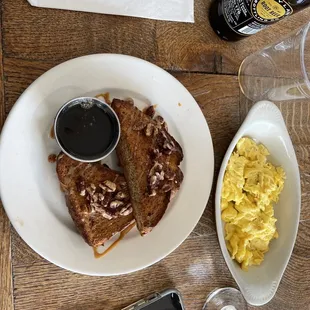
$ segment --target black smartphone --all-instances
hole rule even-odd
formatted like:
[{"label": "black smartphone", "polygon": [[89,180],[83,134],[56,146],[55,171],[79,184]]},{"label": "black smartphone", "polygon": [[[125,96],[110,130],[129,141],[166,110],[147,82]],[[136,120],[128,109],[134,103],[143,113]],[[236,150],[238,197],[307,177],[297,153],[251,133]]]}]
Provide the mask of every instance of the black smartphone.
[{"label": "black smartphone", "polygon": [[156,293],[144,299],[142,299],[133,304],[129,305],[121,310],[185,310],[181,295],[179,291],[175,289],[169,289],[160,293]]}]

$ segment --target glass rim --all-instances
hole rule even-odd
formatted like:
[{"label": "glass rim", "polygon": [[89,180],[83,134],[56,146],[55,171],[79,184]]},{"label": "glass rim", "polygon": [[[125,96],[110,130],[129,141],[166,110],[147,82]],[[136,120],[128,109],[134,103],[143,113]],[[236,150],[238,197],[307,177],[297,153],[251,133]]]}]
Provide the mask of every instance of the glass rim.
[{"label": "glass rim", "polygon": [[216,288],[208,294],[208,295],[203,307],[203,310],[207,310],[208,308],[207,306],[208,304],[217,294],[227,290],[232,291],[235,293],[236,293],[241,296],[244,301],[245,302],[246,302],[243,295],[240,290],[234,287],[224,287],[220,288]]},{"label": "glass rim", "polygon": [[[310,72],[308,73],[306,68],[305,61],[305,55],[306,41],[307,37],[309,34],[310,22],[309,22],[301,28],[303,32],[301,40],[300,56],[301,68],[304,78],[304,80],[308,88],[310,89],[310,83],[309,76]],[[310,41],[309,39],[309,43],[310,45]]]}]

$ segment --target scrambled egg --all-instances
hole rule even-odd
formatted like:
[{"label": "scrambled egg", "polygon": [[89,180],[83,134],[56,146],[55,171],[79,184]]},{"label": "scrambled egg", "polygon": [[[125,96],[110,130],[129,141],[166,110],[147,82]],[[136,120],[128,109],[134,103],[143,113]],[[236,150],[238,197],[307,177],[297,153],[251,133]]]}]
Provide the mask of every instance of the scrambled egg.
[{"label": "scrambled egg", "polygon": [[235,152],[231,156],[225,174],[223,184],[221,202],[222,218],[225,223],[225,238],[227,246],[232,258],[238,262],[243,270],[247,270],[250,265],[260,265],[264,258],[264,254],[269,250],[269,243],[274,238],[278,238],[278,234],[276,229],[273,204],[277,202],[284,185],[285,173],[281,167],[276,167],[267,161],[268,151],[264,145],[255,143],[252,139],[243,137],[237,144]]}]

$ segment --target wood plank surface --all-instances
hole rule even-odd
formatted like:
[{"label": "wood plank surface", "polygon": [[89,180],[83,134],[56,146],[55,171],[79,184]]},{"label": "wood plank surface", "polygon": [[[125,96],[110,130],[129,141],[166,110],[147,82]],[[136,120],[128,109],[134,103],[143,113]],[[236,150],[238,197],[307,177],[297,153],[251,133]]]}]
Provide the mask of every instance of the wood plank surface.
[{"label": "wood plank surface", "polygon": [[[200,309],[208,293],[217,287],[230,286],[235,286],[222,257],[218,245],[214,222],[214,188],[210,200],[202,218],[189,239],[177,250],[159,263],[142,271],[127,276],[103,278],[96,278],[78,275],[61,269],[46,261],[34,252],[14,233],[12,238],[14,283],[15,309],[31,309],[31,305],[36,302],[36,309],[83,309],[87,307],[94,309],[118,309],[134,301],[155,291],[170,287],[177,287],[183,294],[187,309]],[[236,76],[230,76],[184,73],[174,74],[191,92],[200,106],[208,122],[213,139],[214,145],[216,165],[216,175],[223,156],[243,117],[250,105],[247,101],[241,100]],[[262,309],[294,309],[294,305],[301,309],[306,309],[310,301],[310,297],[304,296],[310,280],[310,248],[305,240],[309,240],[309,222],[303,218],[292,258],[274,300]],[[5,70],[8,74],[6,93],[10,106],[22,90],[46,69],[46,64],[38,61],[28,61],[23,64],[21,60],[9,59],[5,64]],[[303,201],[303,208],[308,206],[307,201]],[[310,213],[304,210],[304,216]],[[131,283],[135,283],[133,291]],[[283,113],[288,113],[284,108]]]},{"label": "wood plank surface", "polygon": [[[230,142],[252,104],[240,93],[236,75],[240,62],[244,57],[294,30],[309,20],[310,8],[292,16],[245,40],[234,43],[224,42],[215,35],[208,22],[209,0],[195,0],[195,24],[177,23],[107,15],[36,8],[30,6],[26,0],[1,0],[0,51],[0,129],[6,116],[22,92],[38,77],[52,67],[68,59],[88,54],[109,52],[133,55],[150,61],[172,72],[194,96],[207,120],[213,140],[215,156],[215,174],[212,192],[204,213],[190,237],[174,252],[157,264],[129,275],[103,278],[78,275],[62,269],[48,262],[30,249],[14,230],[10,231],[9,222],[0,204],[0,310],[69,309],[117,310],[151,293],[170,287],[178,288],[183,295],[187,310],[200,310],[208,294],[215,288],[236,285],[227,268],[218,245],[214,214],[214,189],[220,164]],[[259,308],[263,310],[310,310],[310,158],[310,109],[309,100],[277,103],[283,114],[294,145],[301,173],[302,196],[301,220],[295,247],[290,261],[275,297],[268,305]],[[257,308],[249,306],[250,310]]]},{"label": "wood plank surface", "polygon": [[6,214],[0,201],[0,310],[10,310],[14,309],[13,306],[13,298],[12,275],[12,271],[11,248],[11,238],[10,223],[6,215]]},{"label": "wood plank surface", "polygon": [[[11,248],[11,238],[10,223],[6,215],[1,202],[0,200],[0,310],[13,310],[13,302],[12,279],[12,271]],[[4,78],[3,61],[2,44],[2,40],[0,40],[0,133],[3,126],[6,114],[4,100],[5,102],[4,93]],[[2,20],[1,16],[2,12],[0,10],[0,38],[2,38]]]},{"label": "wood plank surface", "polygon": [[3,0],[3,25],[4,51],[7,56],[26,59],[41,60],[55,60],[62,61],[83,55],[95,53],[106,53],[110,52],[127,54],[153,61],[155,56],[155,21],[144,19],[70,11],[49,9],[33,7],[25,0]]},{"label": "wood plank surface", "polygon": [[156,38],[158,49],[156,57],[157,64],[167,69],[178,70],[183,70],[216,73],[237,74],[240,63],[243,59],[250,54],[278,40],[304,24],[309,20],[310,12],[309,8],[273,25],[253,36],[238,42],[227,42],[222,40],[215,35],[209,23],[208,16],[210,1],[202,0],[195,0],[195,23],[191,24],[177,23],[158,21],[156,27]]},{"label": "wood plank surface", "polygon": [[179,23],[163,21],[158,21],[128,17],[38,8],[30,6],[26,0],[3,0],[3,22],[4,52],[7,57],[48,61],[55,60],[62,61],[79,56],[94,53],[123,53],[142,58],[155,63],[164,68],[170,70],[236,74],[240,63],[247,55],[277,40],[307,22],[309,18],[310,8],[296,14],[245,40],[234,43],[222,41],[215,34],[208,23],[208,13],[210,0],[195,0],[195,23]]},{"label": "wood plank surface", "polygon": [[4,92],[4,78],[3,59],[2,32],[2,12],[0,11],[0,55],[0,133],[3,126],[6,115],[5,106],[4,101],[5,103]]},{"label": "wood plank surface", "polygon": [[[91,277],[75,274],[60,268],[46,261],[33,252],[18,236],[14,234],[13,253],[19,257],[14,257],[14,282],[15,310],[30,309],[35,302],[37,310],[71,309],[117,310],[141,298],[150,294],[170,287],[174,287],[180,290],[184,298],[186,310],[200,310],[208,294],[216,288],[231,286],[236,287],[224,261],[219,247],[216,234],[206,234],[202,236],[193,236],[189,238],[175,251],[160,262],[146,269],[127,275],[105,278]],[[301,222],[295,248],[276,295],[272,301],[263,307],[248,307],[249,310],[259,309],[266,310],[309,310],[310,297],[308,293],[310,277],[310,247],[308,241],[310,237],[310,221]],[[30,261],[27,252],[33,256]]]},{"label": "wood plank surface", "polygon": [[216,287],[235,285],[222,258],[215,233],[210,235],[189,238],[174,252],[162,261],[146,269],[127,275],[105,278],[83,276],[63,270],[41,259],[30,265],[14,265],[15,283],[15,309],[30,309],[35,302],[36,309],[70,309],[117,310],[133,302],[154,292],[173,287],[178,289],[182,292],[187,309],[201,309],[207,294]]}]

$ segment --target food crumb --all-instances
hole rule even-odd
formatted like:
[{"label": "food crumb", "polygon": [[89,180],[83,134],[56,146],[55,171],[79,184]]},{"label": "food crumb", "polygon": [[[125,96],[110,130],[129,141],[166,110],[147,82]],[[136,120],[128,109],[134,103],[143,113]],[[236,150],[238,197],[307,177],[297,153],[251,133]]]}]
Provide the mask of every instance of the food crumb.
[{"label": "food crumb", "polygon": [[183,105],[179,102],[178,105],[180,107]]},{"label": "food crumb", "polygon": [[103,98],[106,103],[110,105],[111,103],[110,97],[110,93],[108,92],[104,93],[102,93],[95,96],[98,100],[99,98],[99,100]]},{"label": "food crumb", "polygon": [[156,109],[158,105],[159,104],[155,104],[154,106],[153,104],[154,109]]},{"label": "food crumb", "polygon": [[55,163],[57,159],[57,156],[54,154],[50,154],[48,157],[48,161],[51,163]]},{"label": "food crumb", "polygon": [[20,226],[24,226],[24,221],[18,217],[17,216],[16,221]]}]

